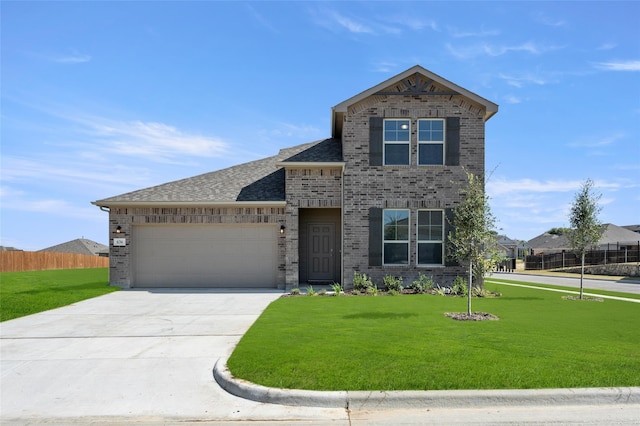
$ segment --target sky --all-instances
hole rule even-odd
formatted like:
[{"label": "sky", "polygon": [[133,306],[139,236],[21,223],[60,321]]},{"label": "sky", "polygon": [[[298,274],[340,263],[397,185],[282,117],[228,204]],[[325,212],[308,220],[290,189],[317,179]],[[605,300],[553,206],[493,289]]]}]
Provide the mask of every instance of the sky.
[{"label": "sky", "polygon": [[108,215],[90,202],[277,154],[279,149],[330,137],[331,107],[417,64],[501,106],[498,113],[486,123],[487,191],[500,234],[526,241],[552,228],[569,226],[569,209],[584,180],[591,179],[599,199],[601,222],[621,225],[640,224],[640,2],[400,2],[226,2],[198,1],[42,2],[0,1],[1,33],[1,118],[0,245],[35,251],[80,237],[108,244]]}]

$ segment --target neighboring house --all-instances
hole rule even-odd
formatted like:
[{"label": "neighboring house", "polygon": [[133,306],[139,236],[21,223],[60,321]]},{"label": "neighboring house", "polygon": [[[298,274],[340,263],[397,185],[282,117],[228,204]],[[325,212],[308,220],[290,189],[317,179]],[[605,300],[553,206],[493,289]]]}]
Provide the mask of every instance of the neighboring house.
[{"label": "neighboring house", "polygon": [[497,105],[417,65],[331,108],[331,138],[281,150],[278,155],[206,174],[92,202],[109,213],[110,257],[110,284],[125,287],[255,287],[288,288],[316,283],[339,282],[350,289],[354,271],[370,275],[380,285],[385,274],[403,277],[407,284],[422,273],[433,277],[436,283],[447,285],[457,276],[466,274],[464,267],[446,260],[444,243],[451,226],[446,219],[460,201],[459,189],[466,184],[465,170],[483,176],[485,169],[485,122],[499,110]]},{"label": "neighboring house", "polygon": [[54,252],[69,253],[102,256],[108,256],[109,247],[91,240],[83,238],[80,238],[63,243],[40,250],[40,252]]},{"label": "neighboring house", "polygon": [[508,237],[504,235],[497,235],[497,244],[502,247],[502,251],[505,257],[510,258],[516,258],[518,253],[518,241],[513,240]]},{"label": "neighboring house", "polygon": [[[611,224],[605,224],[605,229],[597,245],[596,249],[611,249],[636,248],[640,243],[640,235],[623,227],[618,226]],[[558,253],[564,251],[571,251],[570,245],[568,239],[567,234],[560,235],[544,233],[528,241],[528,245],[533,251],[533,255]]]},{"label": "neighboring house", "polygon": [[640,225],[636,225],[638,224],[634,225],[630,225],[624,226],[622,227],[624,228],[631,231],[638,233],[640,233]]}]

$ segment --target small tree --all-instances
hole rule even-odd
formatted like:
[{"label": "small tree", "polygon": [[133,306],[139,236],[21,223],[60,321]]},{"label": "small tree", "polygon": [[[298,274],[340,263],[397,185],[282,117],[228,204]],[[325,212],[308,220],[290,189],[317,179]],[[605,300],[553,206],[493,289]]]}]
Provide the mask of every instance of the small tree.
[{"label": "small tree", "polygon": [[451,222],[454,229],[448,236],[448,256],[462,264],[467,263],[469,269],[467,314],[471,316],[471,306],[472,284],[475,278],[476,286],[482,288],[485,273],[493,267],[498,260],[497,239],[495,230],[495,218],[491,212],[487,196],[484,191],[484,180],[466,171],[468,183],[466,187],[460,189],[461,201],[455,208]]},{"label": "small tree", "polygon": [[570,246],[574,253],[581,258],[580,293],[580,299],[583,299],[583,283],[585,260],[585,256],[588,249],[598,243],[603,233],[604,229],[597,216],[601,210],[598,204],[601,194],[595,194],[593,191],[593,180],[587,179],[583,184],[580,190],[576,195],[570,211],[570,229],[567,235]]}]

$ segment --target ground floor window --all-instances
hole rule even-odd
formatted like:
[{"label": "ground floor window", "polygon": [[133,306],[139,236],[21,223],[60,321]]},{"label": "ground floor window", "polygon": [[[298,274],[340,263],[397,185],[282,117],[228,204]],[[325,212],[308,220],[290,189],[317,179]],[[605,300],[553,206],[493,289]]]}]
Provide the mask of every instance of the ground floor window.
[{"label": "ground floor window", "polygon": [[444,212],[441,210],[419,210],[417,221],[417,265],[443,265],[444,241]]},{"label": "ground floor window", "polygon": [[383,213],[383,264],[388,265],[407,265],[409,262],[409,210],[385,209]]}]

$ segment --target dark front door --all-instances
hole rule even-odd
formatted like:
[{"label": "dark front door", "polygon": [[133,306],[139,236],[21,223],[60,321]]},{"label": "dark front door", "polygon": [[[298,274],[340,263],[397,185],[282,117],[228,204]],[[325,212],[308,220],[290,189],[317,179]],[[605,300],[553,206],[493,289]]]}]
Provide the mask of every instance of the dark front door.
[{"label": "dark front door", "polygon": [[335,266],[335,225],[332,223],[312,223],[308,225],[309,245],[309,251],[308,255],[309,263],[309,272],[308,281],[326,281],[331,282],[334,280]]}]

